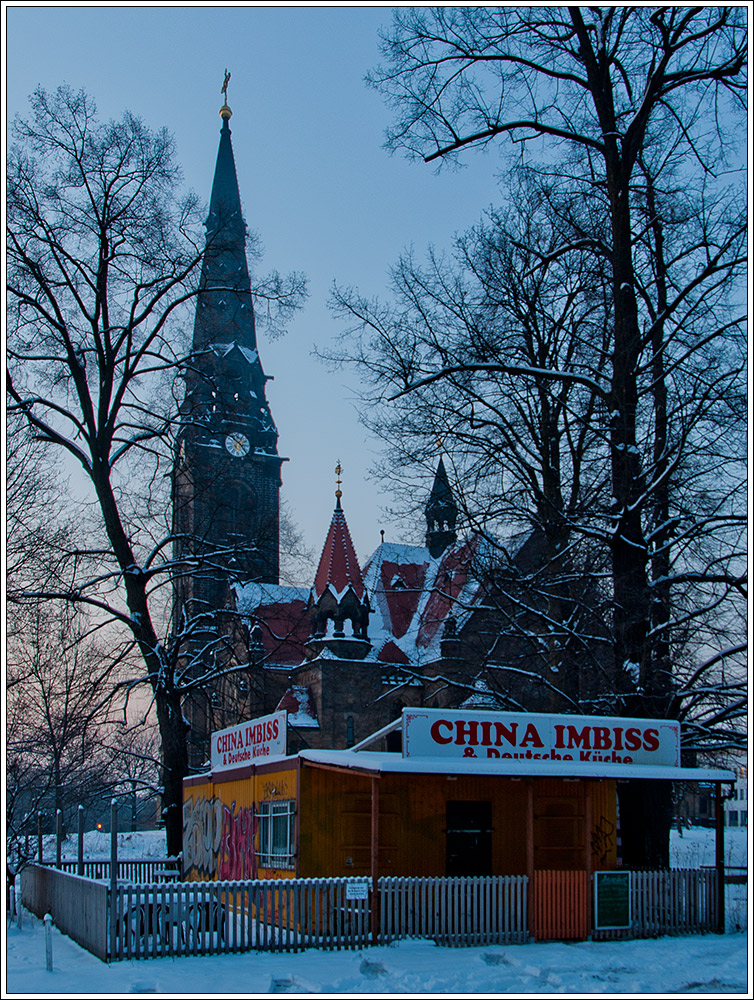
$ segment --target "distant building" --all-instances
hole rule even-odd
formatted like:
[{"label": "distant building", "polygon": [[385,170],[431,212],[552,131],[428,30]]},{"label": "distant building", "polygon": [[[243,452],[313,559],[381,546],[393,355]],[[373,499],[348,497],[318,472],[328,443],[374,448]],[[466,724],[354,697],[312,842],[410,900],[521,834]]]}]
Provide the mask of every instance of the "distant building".
[{"label": "distant building", "polygon": [[745,766],[740,766],[736,768],[736,781],[732,791],[732,797],[724,802],[724,822],[727,827],[748,827],[748,795],[747,770]]}]

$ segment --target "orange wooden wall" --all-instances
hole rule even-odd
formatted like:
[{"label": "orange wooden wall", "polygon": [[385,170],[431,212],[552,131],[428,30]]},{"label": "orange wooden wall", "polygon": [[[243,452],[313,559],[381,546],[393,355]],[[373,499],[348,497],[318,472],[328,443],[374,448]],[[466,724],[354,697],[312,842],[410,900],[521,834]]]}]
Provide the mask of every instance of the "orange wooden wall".
[{"label": "orange wooden wall", "polygon": [[[387,774],[379,778],[379,843],[378,870],[380,875],[442,876],[446,874],[446,802],[451,800],[492,802],[492,866],[494,874],[526,874],[526,781],[482,776],[409,775]],[[319,877],[331,875],[369,875],[371,871],[371,778],[305,766],[301,771],[300,830],[300,875]],[[534,868],[584,869],[586,812],[585,783],[555,779],[534,779]],[[615,782],[592,781],[591,786],[591,819],[590,840],[593,868],[614,868],[616,863],[616,829]]]},{"label": "orange wooden wall", "polygon": [[[298,784],[296,767],[289,764],[239,780],[187,784],[184,791],[184,862],[189,878],[318,877],[371,874],[372,778],[368,776],[302,765]],[[446,805],[449,800],[492,802],[492,874],[526,874],[527,864],[527,781],[501,777],[404,774],[386,774],[379,778],[378,873],[389,876],[444,876],[446,872]],[[576,870],[585,868],[586,799],[584,782],[545,778],[533,780],[534,869]],[[256,867],[254,855],[260,844],[253,816],[260,801],[297,799],[296,818],[297,857],[295,869],[264,869]],[[616,867],[616,794],[615,781],[590,781],[590,842],[592,870]]]}]

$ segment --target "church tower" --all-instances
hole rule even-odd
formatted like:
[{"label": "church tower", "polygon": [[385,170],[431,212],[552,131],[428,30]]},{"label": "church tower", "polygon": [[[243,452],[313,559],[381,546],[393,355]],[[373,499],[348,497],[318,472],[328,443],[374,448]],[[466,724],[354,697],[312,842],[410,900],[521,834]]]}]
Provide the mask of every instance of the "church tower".
[{"label": "church tower", "polygon": [[281,459],[277,451],[277,432],[265,394],[266,378],[258,355],[250,280],[245,250],[246,228],[242,215],[229,124],[231,109],[225,104],[220,112],[223,119],[206,231],[206,246],[196,310],[192,355],[185,377],[186,389],[181,411],[175,470],[174,523],[179,558],[191,559],[194,564],[182,602],[191,615],[215,610],[224,605],[228,583],[237,580],[277,583],[279,571],[279,500]]},{"label": "church tower", "polygon": [[[222,126],[206,227],[205,253],[196,305],[191,358],[185,368],[185,390],[176,445],[173,481],[174,554],[183,567],[176,581],[174,595],[174,627],[191,635],[184,647],[193,656],[221,626],[217,615],[229,606],[230,584],[240,581],[279,582],[279,497],[282,459],[277,454],[277,432],[265,394],[266,379],[257,350],[253,302],[245,248],[246,236],[233,154],[227,101],[220,110]],[[196,705],[187,707],[187,716],[200,741],[206,737],[198,732],[218,720],[197,721]],[[216,689],[205,693],[216,705],[220,699]]]},{"label": "church tower", "polygon": [[458,511],[449,482],[443,459],[440,457],[431,493],[425,508],[425,514],[427,525],[426,544],[433,558],[439,558],[448,547],[457,541],[456,524]]}]

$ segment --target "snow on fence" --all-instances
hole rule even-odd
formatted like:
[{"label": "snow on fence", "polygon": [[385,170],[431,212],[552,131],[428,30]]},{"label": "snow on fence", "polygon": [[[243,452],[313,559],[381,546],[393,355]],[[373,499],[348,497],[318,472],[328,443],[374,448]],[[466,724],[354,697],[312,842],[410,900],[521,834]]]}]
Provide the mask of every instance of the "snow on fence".
[{"label": "snow on fence", "polygon": [[380,943],[387,943],[396,938],[410,937],[431,938],[441,945],[464,946],[525,942],[528,938],[527,925],[527,878],[523,876],[488,876],[490,877],[428,878],[389,877],[378,879]]}]

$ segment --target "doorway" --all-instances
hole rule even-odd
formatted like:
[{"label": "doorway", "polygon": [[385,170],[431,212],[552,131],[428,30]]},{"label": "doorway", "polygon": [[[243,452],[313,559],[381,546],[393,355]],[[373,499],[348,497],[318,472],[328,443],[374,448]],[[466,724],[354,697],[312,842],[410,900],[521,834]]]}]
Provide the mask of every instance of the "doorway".
[{"label": "doorway", "polygon": [[446,801],[446,875],[454,876],[492,875],[492,803],[488,801]]}]

